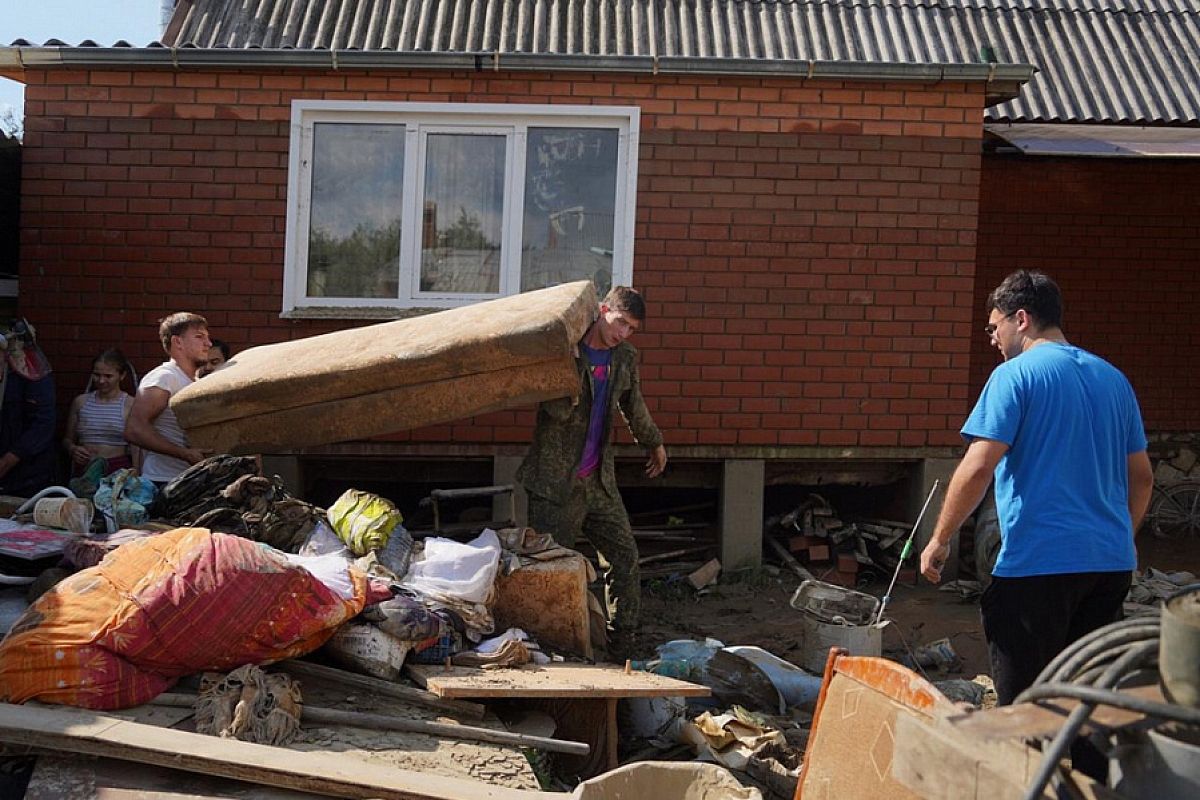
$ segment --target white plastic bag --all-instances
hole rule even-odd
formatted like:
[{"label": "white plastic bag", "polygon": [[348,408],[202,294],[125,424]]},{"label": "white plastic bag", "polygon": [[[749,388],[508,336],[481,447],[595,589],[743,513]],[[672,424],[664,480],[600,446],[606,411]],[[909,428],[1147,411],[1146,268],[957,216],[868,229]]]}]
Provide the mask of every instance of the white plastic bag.
[{"label": "white plastic bag", "polygon": [[492,529],[485,529],[477,538],[465,544],[443,538],[426,538],[424,556],[420,561],[413,562],[401,584],[424,594],[448,596],[475,603],[485,603],[490,595],[497,572],[501,547],[497,534]]}]

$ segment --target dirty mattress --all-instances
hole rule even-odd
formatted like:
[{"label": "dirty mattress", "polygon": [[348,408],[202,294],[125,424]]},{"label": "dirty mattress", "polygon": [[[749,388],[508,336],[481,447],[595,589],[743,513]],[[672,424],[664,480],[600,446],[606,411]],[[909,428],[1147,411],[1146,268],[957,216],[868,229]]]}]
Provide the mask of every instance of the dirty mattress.
[{"label": "dirty mattress", "polygon": [[225,453],[249,453],[350,441],[460,419],[495,410],[518,407],[579,392],[573,349],[593,319],[598,302],[591,282],[582,281],[440,312],[249,349],[235,355],[224,367],[172,396],[171,407],[194,447]]}]

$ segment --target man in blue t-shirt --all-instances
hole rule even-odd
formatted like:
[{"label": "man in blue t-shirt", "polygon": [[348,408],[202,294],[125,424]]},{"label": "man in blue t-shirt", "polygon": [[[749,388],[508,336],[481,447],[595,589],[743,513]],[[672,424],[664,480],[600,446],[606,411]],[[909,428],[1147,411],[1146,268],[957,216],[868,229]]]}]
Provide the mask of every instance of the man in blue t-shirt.
[{"label": "man in blue t-shirt", "polygon": [[999,704],[1010,704],[1064,647],[1087,633],[1121,618],[1122,606],[1136,563],[1134,536],[1149,503],[1153,479],[1139,407],[1127,378],[1108,362],[1067,342],[1061,329],[1062,305],[1058,286],[1041,272],[1020,270],[1008,276],[990,295],[987,334],[1006,360],[992,374],[961,432],[969,446],[952,478],[933,536],[921,555],[921,573],[932,582],[939,582],[954,534],[983,497],[994,474],[1002,542],[991,582],[981,601],[981,612]]}]

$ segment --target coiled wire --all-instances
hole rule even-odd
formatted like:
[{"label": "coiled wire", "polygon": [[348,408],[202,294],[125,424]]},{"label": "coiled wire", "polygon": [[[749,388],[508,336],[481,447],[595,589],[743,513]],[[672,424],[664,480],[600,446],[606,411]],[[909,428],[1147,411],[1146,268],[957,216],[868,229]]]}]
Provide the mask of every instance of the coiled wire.
[{"label": "coiled wire", "polygon": [[[1057,698],[1071,698],[1082,701],[1071,713],[1045,751],[1037,773],[1025,793],[1025,800],[1036,800],[1040,798],[1066,752],[1096,707],[1106,705],[1128,709],[1153,717],[1200,727],[1200,710],[1182,706],[1156,702],[1115,691],[1127,678],[1146,670],[1157,670],[1161,614],[1157,608],[1151,612],[1114,623],[1091,632],[1070,645],[1050,662],[1031,686],[1016,698],[1016,703]],[[1200,583],[1179,589],[1172,597],[1200,588]]]}]

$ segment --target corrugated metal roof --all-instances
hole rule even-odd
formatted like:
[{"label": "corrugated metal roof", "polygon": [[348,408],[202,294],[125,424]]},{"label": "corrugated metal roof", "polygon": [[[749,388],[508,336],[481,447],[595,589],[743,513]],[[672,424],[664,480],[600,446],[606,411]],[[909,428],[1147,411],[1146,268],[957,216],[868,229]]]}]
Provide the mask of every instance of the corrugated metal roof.
[{"label": "corrugated metal roof", "polygon": [[988,109],[990,121],[1189,123],[1200,121],[1200,0],[183,0],[168,44],[193,44],[200,47],[316,48],[445,52],[478,52],[663,56],[711,58],[919,63],[1032,63],[1041,70],[1017,99]]},{"label": "corrugated metal roof", "polygon": [[911,64],[1034,64],[1040,71],[1016,99],[987,109],[987,121],[1171,124],[1200,124],[1200,0],[181,0],[164,42],[173,47],[386,51],[409,53],[471,53],[703,59],[744,63],[804,61]]}]

